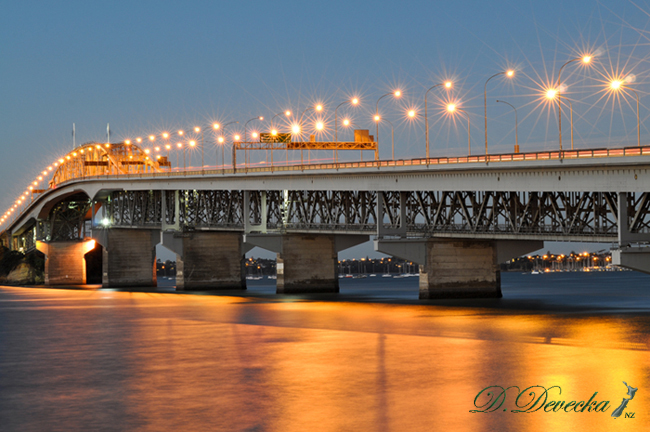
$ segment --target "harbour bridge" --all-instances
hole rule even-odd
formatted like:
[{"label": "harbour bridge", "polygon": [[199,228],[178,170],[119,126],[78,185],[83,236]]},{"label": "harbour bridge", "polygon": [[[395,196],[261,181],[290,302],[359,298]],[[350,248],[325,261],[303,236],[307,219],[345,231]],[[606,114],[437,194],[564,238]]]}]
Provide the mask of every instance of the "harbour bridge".
[{"label": "harbour bridge", "polygon": [[338,292],[337,253],[373,238],[375,250],[415,262],[420,266],[420,298],[501,297],[499,263],[543,247],[544,240],[613,243],[613,263],[650,273],[650,200],[650,146],[449,157],[331,163],[301,163],[264,167],[241,164],[230,167],[173,170],[166,157],[150,158],[137,144],[123,143],[89,143],[73,150],[58,163],[47,188],[32,191],[30,201],[11,217],[0,236],[3,246],[27,253],[37,249],[45,255],[45,283],[70,285],[87,283],[86,254],[101,253],[103,287],[156,286],[155,245],[160,244],[177,254],[177,290],[243,289],[246,285],[243,269],[245,252],[256,246],[277,253],[277,293]]}]

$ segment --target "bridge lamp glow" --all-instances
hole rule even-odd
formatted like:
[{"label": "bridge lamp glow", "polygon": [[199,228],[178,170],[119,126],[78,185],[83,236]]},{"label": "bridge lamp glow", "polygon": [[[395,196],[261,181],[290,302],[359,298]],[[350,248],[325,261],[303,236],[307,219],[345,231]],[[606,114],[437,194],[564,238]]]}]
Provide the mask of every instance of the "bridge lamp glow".
[{"label": "bridge lamp glow", "polygon": [[110,223],[109,219],[107,218],[103,218],[100,223],[104,226],[108,226]]},{"label": "bridge lamp glow", "polygon": [[557,89],[551,88],[552,89],[548,89],[545,94],[545,97],[550,100],[554,100],[557,96],[558,93]]},{"label": "bridge lamp glow", "polygon": [[224,138],[225,137],[222,136],[218,137],[218,141],[219,143],[223,143],[224,142]]},{"label": "bridge lamp glow", "polygon": [[241,140],[240,139],[240,135],[234,135],[234,139],[237,141]]},{"label": "bridge lamp glow", "polygon": [[182,136],[184,133],[184,131],[182,130],[180,130],[177,132],[179,136]]},{"label": "bridge lamp glow", "polygon": [[31,191],[35,188],[34,187],[30,185],[28,189]]},{"label": "bridge lamp glow", "polygon": [[37,180],[36,182],[35,180],[33,183],[34,186],[37,186],[38,184]]},{"label": "bridge lamp glow", "polygon": [[300,126],[296,124],[295,123],[292,127],[292,133],[295,134],[300,134],[301,130]]},{"label": "bridge lamp glow", "polygon": [[256,132],[252,132],[252,134],[251,134],[253,138],[257,138],[258,137],[258,133]]},{"label": "bridge lamp glow", "polygon": [[512,77],[514,76],[515,72],[515,71],[511,69],[506,71],[506,76],[511,78]]},{"label": "bridge lamp glow", "polygon": [[59,166],[58,165],[58,162],[56,162],[52,165],[55,167]]},{"label": "bridge lamp glow", "polygon": [[182,143],[178,142],[180,143],[177,143],[177,148],[180,148],[178,149],[182,148]]},{"label": "bridge lamp glow", "polygon": [[67,157],[66,155],[66,159],[69,160],[72,158],[68,155]]},{"label": "bridge lamp glow", "polygon": [[73,157],[76,157],[77,155],[77,153],[75,152],[73,152]]},{"label": "bridge lamp glow", "polygon": [[164,139],[168,139],[169,137],[169,133],[165,132],[164,133],[163,131],[162,136]]},{"label": "bridge lamp glow", "polygon": [[350,124],[350,120],[346,118],[347,119],[343,119],[343,125],[345,126],[349,126]]},{"label": "bridge lamp glow", "polygon": [[126,141],[125,139],[125,144],[128,145],[132,144],[131,143],[131,141],[127,139]]},{"label": "bridge lamp glow", "polygon": [[395,98],[396,97],[400,97],[402,93],[400,90],[396,90],[394,93]]},{"label": "bridge lamp glow", "polygon": [[451,81],[447,81],[444,83],[444,87],[448,89],[452,88],[453,84],[453,82]]},{"label": "bridge lamp glow", "polygon": [[141,137],[137,137],[136,140],[137,143],[141,143],[142,142],[142,138]]},{"label": "bridge lamp glow", "polygon": [[379,115],[375,115],[373,119],[374,119],[375,122],[379,122],[381,118]]},{"label": "bridge lamp glow", "polygon": [[322,121],[321,123],[320,121],[315,124],[316,130],[321,131],[324,129],[324,125]]},{"label": "bridge lamp glow", "polygon": [[196,145],[196,141],[193,140],[189,141],[190,148],[191,147],[197,146]]},{"label": "bridge lamp glow", "polygon": [[214,130],[218,130],[220,128],[220,124],[218,123],[213,123],[212,127],[213,127]]},{"label": "bridge lamp glow", "polygon": [[108,149],[110,147],[110,143],[106,143],[105,145]]},{"label": "bridge lamp glow", "polygon": [[64,159],[59,159],[59,163],[64,163]]},{"label": "bridge lamp glow", "polygon": [[356,97],[355,97],[351,100],[351,104],[354,105],[358,105],[359,103],[359,99]]},{"label": "bridge lamp glow", "polygon": [[417,115],[416,114],[415,110],[409,110],[407,114],[408,114],[408,117],[413,118]]},{"label": "bridge lamp glow", "polygon": [[148,137],[150,141],[154,141],[155,140],[155,136],[153,135],[151,135]]},{"label": "bridge lamp glow", "polygon": [[145,154],[148,154],[146,155],[150,154],[150,149],[146,149],[144,150]]},{"label": "bridge lamp glow", "polygon": [[42,173],[43,175],[47,175],[47,171],[43,171]]},{"label": "bridge lamp glow", "polygon": [[590,63],[592,59],[592,56],[588,55],[586,55],[582,57],[582,62],[586,64]]},{"label": "bridge lamp glow", "polygon": [[285,116],[289,117],[287,116],[291,116],[292,112],[291,114],[291,111],[287,110],[286,112],[285,110],[285,114],[284,112]]},{"label": "bridge lamp glow", "polygon": [[172,145],[168,144],[166,146],[165,144],[165,148],[168,150],[171,150],[171,146]]},{"label": "bridge lamp glow", "polygon": [[271,132],[272,136],[277,136],[278,132],[276,129],[273,129]]},{"label": "bridge lamp glow", "polygon": [[194,131],[197,133],[201,131],[201,128],[197,126],[198,127],[194,127]]},{"label": "bridge lamp glow", "polygon": [[456,105],[454,104],[448,104],[446,108],[448,112],[453,113],[456,111]]},{"label": "bridge lamp glow", "polygon": [[96,149],[101,149],[101,146],[100,145],[96,145]]},{"label": "bridge lamp glow", "polygon": [[259,116],[258,118],[261,122],[262,120],[263,122],[264,118],[263,116]]},{"label": "bridge lamp glow", "polygon": [[612,80],[609,85],[610,89],[614,90],[618,90],[622,87],[623,83],[621,80]]},{"label": "bridge lamp glow", "polygon": [[155,149],[156,152],[160,152],[161,148],[160,150],[160,147],[156,146]]}]

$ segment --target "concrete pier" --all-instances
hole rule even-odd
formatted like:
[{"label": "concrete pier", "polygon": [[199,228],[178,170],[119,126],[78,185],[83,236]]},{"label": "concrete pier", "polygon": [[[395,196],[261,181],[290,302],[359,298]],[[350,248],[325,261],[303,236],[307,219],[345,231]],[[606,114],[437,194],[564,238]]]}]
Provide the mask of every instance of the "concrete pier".
[{"label": "concrete pier", "polygon": [[163,232],[161,244],[176,253],[177,274],[176,279],[176,290],[211,290],[234,289],[246,289],[246,283],[244,271],[245,252],[243,247],[242,234],[237,232],[209,232],[205,231],[187,233]]},{"label": "concrete pier", "polygon": [[36,244],[37,249],[45,255],[45,270],[44,281],[45,285],[78,285],[86,283],[86,264],[84,255],[95,247],[95,240],[88,240],[86,241],[73,241],[51,242],[47,243],[39,241]]},{"label": "concrete pier", "polygon": [[437,238],[415,239],[375,240],[375,250],[418,263],[420,268],[419,299],[467,298],[502,298],[501,290],[500,263],[543,247],[543,241],[503,241]]},{"label": "concrete pier", "polygon": [[106,288],[127,287],[157,287],[157,281],[155,263],[155,247],[159,240],[159,231],[154,230],[108,228],[102,231],[103,254],[102,286]]},{"label": "concrete pier", "polygon": [[262,234],[248,234],[244,237],[246,243],[253,246],[258,246],[277,253],[277,269],[276,292],[280,294],[313,293],[339,293],[338,268],[338,252],[362,243],[368,240],[368,236],[361,235],[297,234],[268,235]]}]

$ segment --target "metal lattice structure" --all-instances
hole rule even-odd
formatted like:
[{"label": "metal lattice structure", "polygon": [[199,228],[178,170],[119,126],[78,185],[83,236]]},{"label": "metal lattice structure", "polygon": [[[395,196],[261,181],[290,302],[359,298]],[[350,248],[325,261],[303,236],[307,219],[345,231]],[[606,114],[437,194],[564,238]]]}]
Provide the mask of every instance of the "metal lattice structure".
[{"label": "metal lattice structure", "polygon": [[[263,225],[263,230],[284,232],[377,233],[383,229],[399,231],[410,237],[426,237],[458,235],[471,235],[495,238],[515,236],[519,238],[561,238],[567,240],[615,240],[618,232],[618,194],[609,192],[508,192],[470,191],[456,192],[434,191],[399,192],[339,191],[242,191],[182,190],[178,191],[123,191],[111,193],[106,202],[111,226],[122,227],[160,227],[164,218],[166,225],[173,225],[178,220],[180,229],[247,230],[247,225],[258,226]],[[630,231],[640,233],[650,231],[650,193],[628,194],[627,201]]]},{"label": "metal lattice structure", "polygon": [[50,189],[69,180],[80,179],[93,176],[110,175],[144,174],[161,172],[165,167],[172,167],[165,156],[156,157],[149,156],[142,149],[135,145],[123,142],[114,144],[88,143],[78,147],[56,162],[57,167],[49,184]]}]

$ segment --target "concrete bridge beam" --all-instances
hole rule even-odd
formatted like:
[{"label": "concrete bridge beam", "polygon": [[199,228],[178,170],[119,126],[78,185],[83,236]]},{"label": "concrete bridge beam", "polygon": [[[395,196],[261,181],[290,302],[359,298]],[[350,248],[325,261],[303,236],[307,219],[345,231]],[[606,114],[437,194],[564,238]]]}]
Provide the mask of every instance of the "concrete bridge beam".
[{"label": "concrete bridge beam", "polygon": [[502,297],[499,264],[507,260],[544,247],[542,241],[494,241],[455,239],[401,239],[391,240],[377,239],[375,243],[375,250],[418,263],[420,268],[419,299]]},{"label": "concrete bridge beam", "polygon": [[242,234],[238,232],[216,232],[200,231],[182,233],[170,231],[161,232],[162,245],[176,253],[176,263],[177,267],[176,290],[207,290],[246,289],[246,284],[244,268],[245,262],[245,252],[251,248],[244,245],[242,239]]},{"label": "concrete bridge beam", "polygon": [[339,293],[338,266],[338,252],[362,243],[368,241],[369,237],[362,235],[299,234],[258,235],[248,234],[244,237],[246,243],[264,248],[277,253],[277,276],[276,285],[278,294],[317,293]]},{"label": "concrete bridge beam", "polygon": [[93,237],[104,247],[103,254],[102,286],[106,288],[131,287],[157,287],[156,267],[155,263],[156,257],[155,247],[160,240],[159,230],[115,228],[93,229]]},{"label": "concrete bridge beam", "polygon": [[627,246],[611,250],[612,258],[612,264],[628,268],[645,273],[650,274],[650,247],[632,246]]}]

